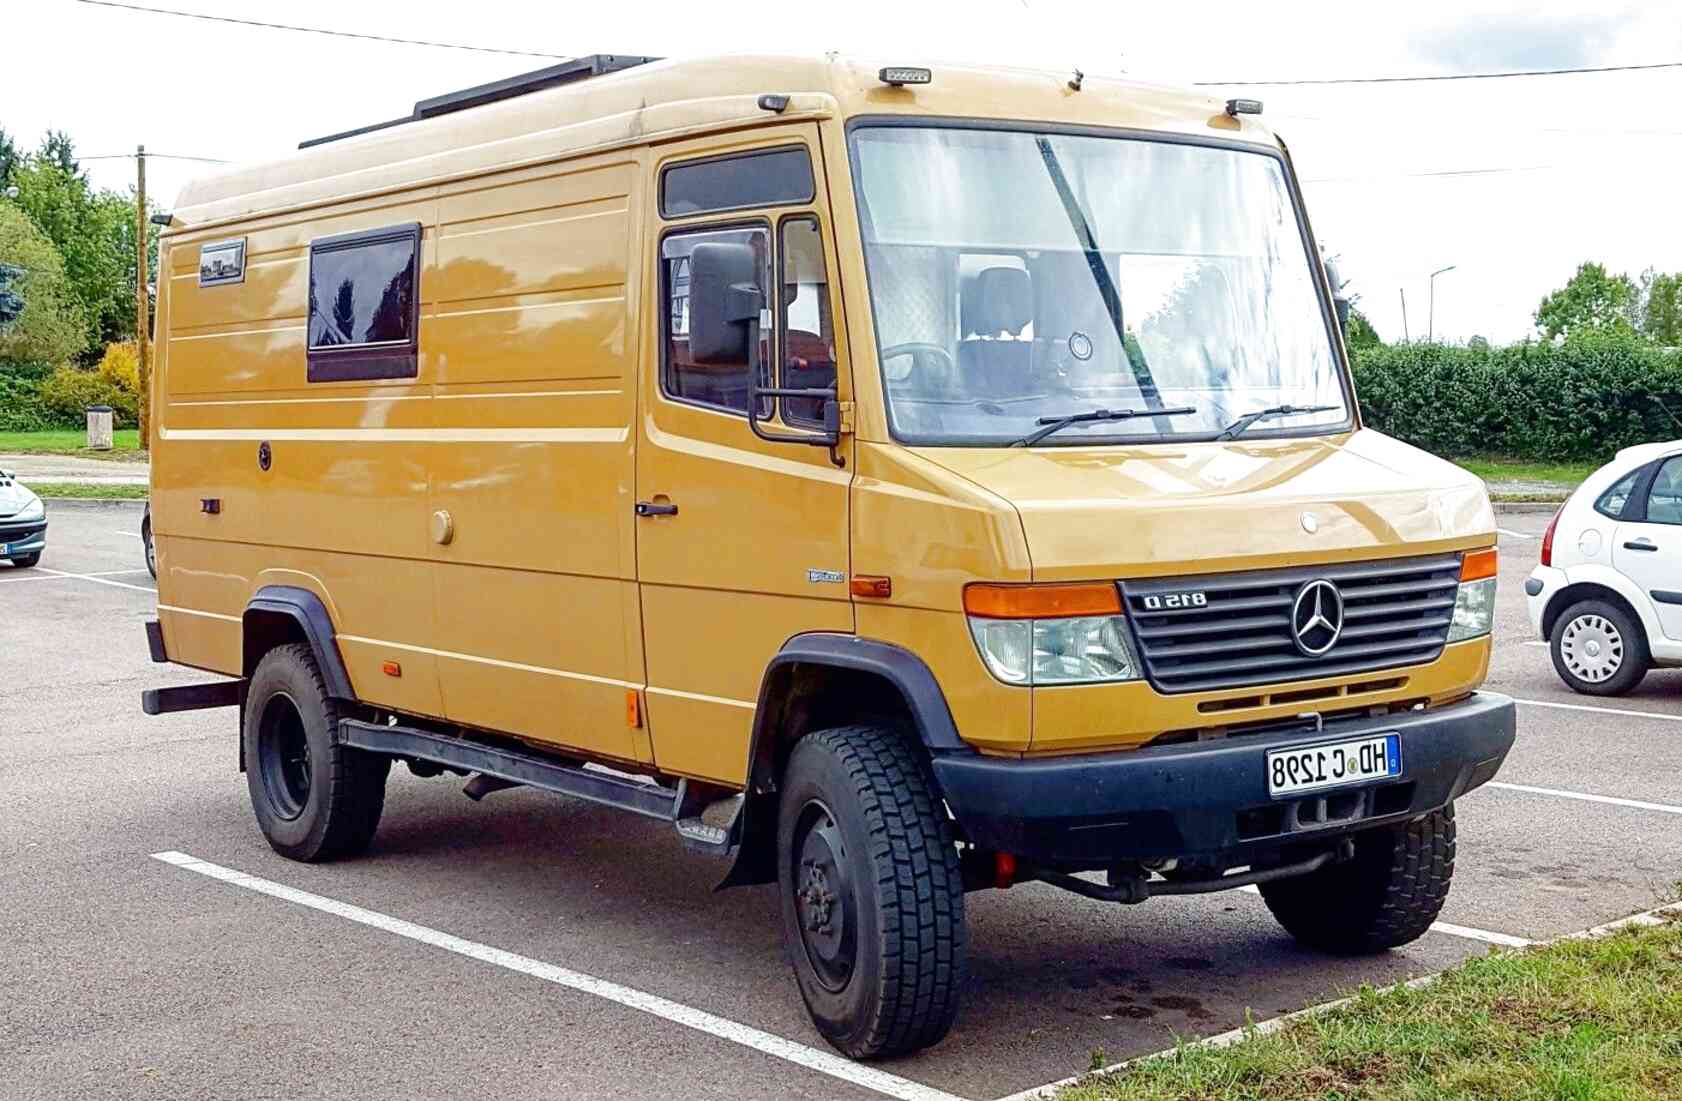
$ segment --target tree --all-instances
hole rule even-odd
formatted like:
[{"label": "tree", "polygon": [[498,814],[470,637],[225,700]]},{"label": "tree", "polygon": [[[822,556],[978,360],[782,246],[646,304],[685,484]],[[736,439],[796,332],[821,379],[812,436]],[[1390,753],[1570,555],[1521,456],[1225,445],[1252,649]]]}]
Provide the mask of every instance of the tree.
[{"label": "tree", "polygon": [[43,364],[61,363],[80,352],[85,345],[85,323],[67,277],[64,263],[51,241],[28,216],[11,203],[0,203],[0,263],[20,269],[22,274],[10,281],[10,289],[22,299],[22,309],[15,321],[0,332],[0,361]]},{"label": "tree", "polygon": [[1630,332],[1634,328],[1629,317],[1629,305],[1636,295],[1636,287],[1627,275],[1610,275],[1600,263],[1584,262],[1568,284],[1544,297],[1535,314],[1536,325],[1547,339],[1566,338],[1588,332]]},{"label": "tree", "polygon": [[1661,274],[1649,268],[1642,275],[1636,290],[1632,322],[1644,337],[1656,344],[1667,347],[1682,346],[1682,274]]},{"label": "tree", "polygon": [[132,337],[134,329],[133,203],[112,192],[93,193],[84,177],[39,154],[26,159],[13,175],[12,182],[18,189],[17,203],[50,239],[63,260],[63,266],[85,327],[81,350],[102,348],[105,343]]},{"label": "tree", "polygon": [[75,157],[73,141],[65,131],[48,130],[36,154],[36,159],[43,163],[54,165],[68,175],[78,177],[82,176],[79,164]]},{"label": "tree", "polygon": [[1381,346],[1383,342],[1370,322],[1357,308],[1351,306],[1345,336],[1347,347],[1352,350]]},{"label": "tree", "polygon": [[0,189],[4,188],[21,162],[22,157],[13,139],[4,129],[0,127]]}]

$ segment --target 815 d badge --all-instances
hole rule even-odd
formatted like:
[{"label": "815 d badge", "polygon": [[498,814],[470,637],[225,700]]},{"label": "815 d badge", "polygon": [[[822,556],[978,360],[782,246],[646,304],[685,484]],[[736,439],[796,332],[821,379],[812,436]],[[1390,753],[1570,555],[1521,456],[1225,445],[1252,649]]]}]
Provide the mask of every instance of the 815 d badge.
[{"label": "815 d badge", "polygon": [[1147,595],[1143,597],[1144,608],[1148,611],[1163,611],[1206,607],[1208,602],[1206,593],[1198,591]]}]

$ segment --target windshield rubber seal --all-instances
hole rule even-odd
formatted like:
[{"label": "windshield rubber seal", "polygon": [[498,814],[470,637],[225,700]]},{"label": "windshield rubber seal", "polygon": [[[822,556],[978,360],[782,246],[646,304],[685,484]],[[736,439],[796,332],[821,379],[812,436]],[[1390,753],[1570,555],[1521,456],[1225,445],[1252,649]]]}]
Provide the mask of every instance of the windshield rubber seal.
[{"label": "windshield rubber seal", "polygon": [[[958,116],[896,115],[856,115],[845,122],[848,167],[859,233],[859,255],[866,273],[866,297],[870,307],[873,348],[879,354],[882,345],[871,292],[875,282],[863,237],[870,220],[858,171],[857,130],[881,128],[972,130],[1110,138],[1224,149],[1267,156],[1277,161],[1287,187],[1334,362],[1340,367],[1339,380],[1347,416],[1335,424],[1294,429],[1287,427],[1246,431],[1245,441],[1310,438],[1348,434],[1360,429],[1349,358],[1338,332],[1323,270],[1315,271],[1318,256],[1295,169],[1283,145],[1192,134],[1050,122],[1028,119],[1004,119]],[[899,431],[894,422],[885,373],[878,359],[876,372],[888,433],[897,444],[920,447],[1010,448],[1014,440],[1001,436],[952,436],[924,437]],[[1049,438],[1036,446],[1072,447],[1123,446],[1139,444],[1214,442],[1222,429],[1199,433],[1157,433],[1101,437],[1068,437],[1054,442]]]}]

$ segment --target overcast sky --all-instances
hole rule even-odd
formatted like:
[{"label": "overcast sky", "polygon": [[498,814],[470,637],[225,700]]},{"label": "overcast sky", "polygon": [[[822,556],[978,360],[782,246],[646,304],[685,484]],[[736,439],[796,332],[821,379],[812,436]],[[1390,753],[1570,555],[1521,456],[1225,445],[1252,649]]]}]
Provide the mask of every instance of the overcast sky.
[{"label": "overcast sky", "polygon": [[[1428,272],[1453,264],[1437,281],[1435,330],[1442,338],[1512,340],[1531,332],[1534,306],[1588,258],[1620,271],[1681,270],[1682,70],[1415,84],[1234,88],[1259,99],[1296,159],[1317,236],[1338,255],[1364,310],[1387,340],[1403,335],[1399,290],[1406,290],[1408,330],[1420,338],[1428,325]],[[1176,82],[1337,78],[1682,62],[1682,7],[1673,1],[1618,4],[1418,0],[1411,4],[1206,2],[1163,6],[1074,0],[854,0],[819,7],[622,0],[614,4],[416,3],[411,0],[134,0],[138,4],[304,26],[560,55],[612,52],[675,56],[728,52],[836,50],[910,64],[954,60],[1044,67]],[[131,12],[66,0],[13,0],[7,9],[5,63],[0,69],[0,126],[31,149],[48,127],[67,130],[84,155],[148,151],[245,161],[285,155],[299,140],[407,114],[416,99],[553,63],[539,58],[353,40]],[[152,159],[150,187],[167,205],[185,180],[216,166]],[[86,160],[96,183],[122,189],[133,179],[133,160]]]}]

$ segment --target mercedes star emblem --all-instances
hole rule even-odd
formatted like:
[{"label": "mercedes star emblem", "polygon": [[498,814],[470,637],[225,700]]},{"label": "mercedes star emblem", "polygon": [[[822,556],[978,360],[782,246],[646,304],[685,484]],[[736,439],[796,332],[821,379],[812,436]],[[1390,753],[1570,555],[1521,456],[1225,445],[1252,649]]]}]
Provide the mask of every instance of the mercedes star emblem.
[{"label": "mercedes star emblem", "polygon": [[1322,657],[1331,650],[1338,640],[1343,629],[1344,605],[1341,593],[1331,581],[1324,579],[1314,579],[1304,584],[1297,592],[1292,611],[1292,629],[1293,641],[1301,653],[1312,658]]}]

